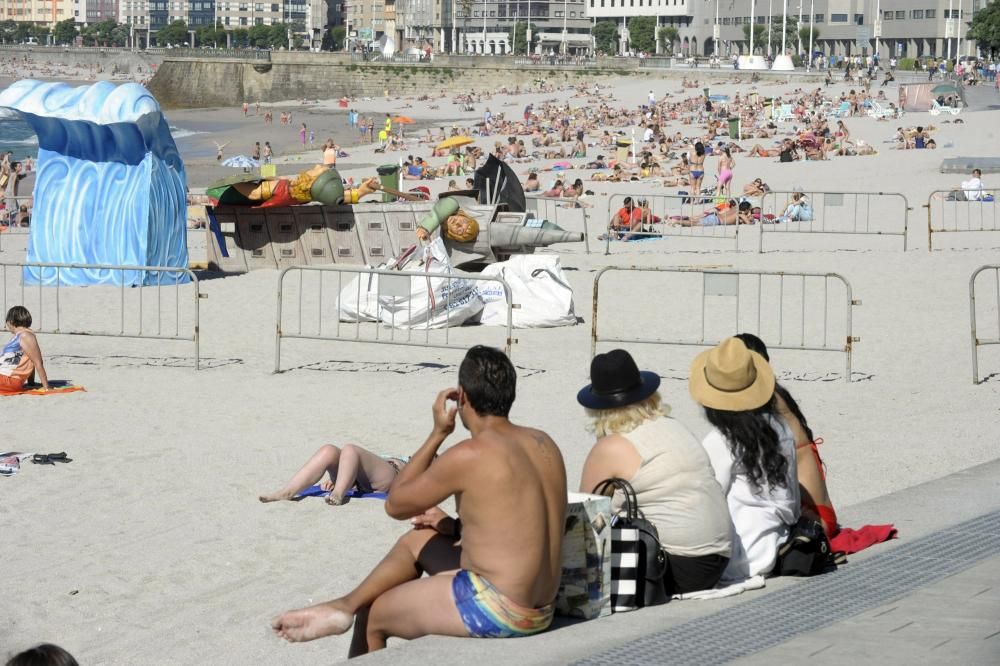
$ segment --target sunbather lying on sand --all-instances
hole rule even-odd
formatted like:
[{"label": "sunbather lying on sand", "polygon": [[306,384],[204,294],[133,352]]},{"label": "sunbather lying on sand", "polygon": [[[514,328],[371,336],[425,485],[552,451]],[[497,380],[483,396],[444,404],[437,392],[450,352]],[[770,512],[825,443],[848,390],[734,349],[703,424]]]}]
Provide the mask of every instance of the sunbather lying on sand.
[{"label": "sunbather lying on sand", "polygon": [[348,491],[353,487],[363,493],[386,492],[397,474],[408,461],[408,457],[382,457],[354,444],[347,444],[341,449],[332,445],[323,445],[292,478],[285,486],[276,492],[258,496],[262,503],[293,499],[302,491],[319,482],[327,472],[330,479],[319,484],[322,490],[331,491],[326,501],[331,505],[342,505]]}]

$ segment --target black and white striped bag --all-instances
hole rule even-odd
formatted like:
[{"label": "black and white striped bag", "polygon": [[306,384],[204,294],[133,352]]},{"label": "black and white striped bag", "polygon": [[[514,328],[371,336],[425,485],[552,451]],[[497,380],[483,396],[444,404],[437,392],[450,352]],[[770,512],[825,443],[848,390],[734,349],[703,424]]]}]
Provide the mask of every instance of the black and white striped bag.
[{"label": "black and white striped bag", "polygon": [[638,505],[634,490],[626,480],[612,477],[599,483],[594,490],[594,494],[607,494],[608,490],[621,490],[625,499],[625,514],[616,516],[612,519],[611,546],[611,605],[613,613],[630,611],[647,606],[659,605],[668,602],[664,579],[667,569],[666,557],[659,543],[658,532],[654,525],[639,516]]}]

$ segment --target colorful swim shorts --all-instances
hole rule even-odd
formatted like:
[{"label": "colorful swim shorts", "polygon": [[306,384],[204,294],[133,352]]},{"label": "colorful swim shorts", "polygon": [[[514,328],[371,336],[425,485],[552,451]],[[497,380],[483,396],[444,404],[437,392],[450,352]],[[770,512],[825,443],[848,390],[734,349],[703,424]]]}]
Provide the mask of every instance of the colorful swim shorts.
[{"label": "colorful swim shorts", "polygon": [[460,570],[453,579],[452,590],[454,601],[464,624],[471,637],[490,638],[505,638],[529,636],[543,631],[548,628],[553,619],[554,605],[550,604],[538,609],[525,608],[509,600],[484,578],[466,570]]}]

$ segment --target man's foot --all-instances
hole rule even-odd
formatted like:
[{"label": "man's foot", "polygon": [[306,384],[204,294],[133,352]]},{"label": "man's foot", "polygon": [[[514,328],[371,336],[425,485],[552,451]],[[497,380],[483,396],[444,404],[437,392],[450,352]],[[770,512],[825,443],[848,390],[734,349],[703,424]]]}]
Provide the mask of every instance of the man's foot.
[{"label": "man's foot", "polygon": [[354,621],[354,616],[337,601],[333,601],[302,609],[289,611],[276,618],[272,622],[272,628],[277,635],[290,642],[303,642],[329,636],[343,634],[350,629]]},{"label": "man's foot", "polygon": [[266,503],[292,499],[295,495],[295,493],[284,489],[277,492],[268,494],[263,494],[259,496],[259,502]]}]

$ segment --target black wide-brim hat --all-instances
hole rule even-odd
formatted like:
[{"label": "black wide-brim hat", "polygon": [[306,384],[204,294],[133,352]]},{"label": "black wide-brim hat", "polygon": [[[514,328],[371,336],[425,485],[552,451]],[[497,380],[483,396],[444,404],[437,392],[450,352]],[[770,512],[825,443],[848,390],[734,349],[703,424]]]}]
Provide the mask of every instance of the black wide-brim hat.
[{"label": "black wide-brim hat", "polygon": [[640,371],[631,355],[626,350],[616,349],[604,354],[599,354],[592,359],[590,375],[592,383],[580,390],[577,396],[578,402],[586,408],[599,410],[620,408],[643,401],[655,393],[660,385],[660,375],[650,371]]}]

